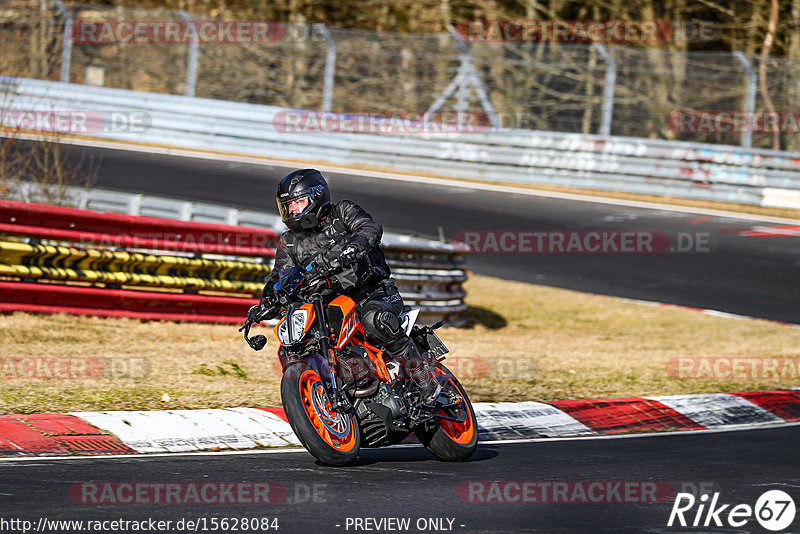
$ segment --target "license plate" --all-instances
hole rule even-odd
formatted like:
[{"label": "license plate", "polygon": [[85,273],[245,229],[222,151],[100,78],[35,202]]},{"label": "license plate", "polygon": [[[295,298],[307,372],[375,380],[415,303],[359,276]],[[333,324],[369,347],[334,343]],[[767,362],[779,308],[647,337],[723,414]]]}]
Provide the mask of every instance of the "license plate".
[{"label": "license plate", "polygon": [[438,359],[448,353],[449,351],[442,341],[438,337],[434,332],[427,333],[426,339],[429,349],[429,355]]}]

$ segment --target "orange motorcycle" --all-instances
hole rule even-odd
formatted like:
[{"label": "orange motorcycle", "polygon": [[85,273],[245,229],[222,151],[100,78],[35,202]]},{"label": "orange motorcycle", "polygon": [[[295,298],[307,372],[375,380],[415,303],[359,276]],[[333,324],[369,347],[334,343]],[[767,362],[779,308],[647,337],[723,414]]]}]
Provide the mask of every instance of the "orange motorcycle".
[{"label": "orange motorcycle", "polygon": [[[305,448],[323,464],[339,466],[351,463],[357,456],[361,446],[382,447],[398,443],[413,433],[432,454],[445,461],[464,461],[472,455],[477,446],[478,428],[473,408],[465,391],[455,376],[441,363],[448,351],[434,331],[445,322],[419,328],[414,323],[419,312],[406,306],[401,317],[405,331],[417,345],[420,354],[431,359],[442,387],[439,398],[424,406],[420,400],[418,389],[380,345],[367,340],[354,301],[339,291],[334,272],[323,272],[310,281],[302,269],[293,267],[283,271],[274,288],[274,297],[283,311],[273,333],[279,341],[278,355],[282,371],[281,398],[290,425]],[[255,350],[261,350],[267,342],[265,335],[249,336],[251,325],[262,318],[247,319],[241,329],[248,344]]]}]

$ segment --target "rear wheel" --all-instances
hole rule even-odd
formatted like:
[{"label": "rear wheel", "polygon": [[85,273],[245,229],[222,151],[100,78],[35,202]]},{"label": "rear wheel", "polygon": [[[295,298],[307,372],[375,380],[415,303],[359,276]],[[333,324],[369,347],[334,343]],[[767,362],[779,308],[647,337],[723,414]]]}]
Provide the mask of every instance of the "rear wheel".
[{"label": "rear wheel", "polygon": [[[473,454],[477,447],[478,431],[477,421],[470,401],[462,386],[455,377],[451,377],[443,385],[443,393],[453,394],[457,401],[451,406],[442,408],[436,412],[433,424],[428,422],[428,427],[414,431],[420,442],[433,454],[444,461],[463,461],[467,459]],[[450,374],[449,370],[442,364],[437,364],[436,371],[438,375]]]},{"label": "rear wheel", "polygon": [[302,444],[313,456],[326,465],[339,466],[350,464],[356,457],[360,448],[360,432],[358,422],[354,413],[343,413],[333,410],[327,397],[320,377],[316,370],[303,363],[288,367],[284,373],[281,384],[281,396],[285,412],[292,428]]}]

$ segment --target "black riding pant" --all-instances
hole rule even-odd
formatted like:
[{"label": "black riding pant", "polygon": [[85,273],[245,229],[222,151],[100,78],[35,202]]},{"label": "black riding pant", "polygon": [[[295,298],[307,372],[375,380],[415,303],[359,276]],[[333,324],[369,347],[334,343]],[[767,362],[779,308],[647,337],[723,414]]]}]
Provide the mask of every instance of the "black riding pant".
[{"label": "black riding pant", "polygon": [[423,371],[424,367],[423,361],[414,343],[406,334],[401,325],[400,315],[403,311],[404,305],[402,298],[392,279],[387,279],[380,282],[357,300],[357,306],[367,337],[381,343],[387,350],[392,359],[400,365],[401,378],[417,378],[424,375]]}]

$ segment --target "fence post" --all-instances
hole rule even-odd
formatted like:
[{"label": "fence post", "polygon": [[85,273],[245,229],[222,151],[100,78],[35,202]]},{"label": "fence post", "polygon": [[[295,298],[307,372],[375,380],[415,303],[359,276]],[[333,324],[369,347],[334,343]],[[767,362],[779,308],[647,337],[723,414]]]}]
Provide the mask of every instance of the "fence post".
[{"label": "fence post", "polygon": [[470,86],[470,75],[468,67],[468,63],[469,59],[467,55],[462,55],[458,76],[459,81],[456,87],[455,93],[456,99],[456,103],[454,107],[455,111],[465,111],[469,108]]},{"label": "fence post", "polygon": [[463,77],[463,69],[460,65],[457,75],[453,79],[426,111],[426,113],[434,113],[440,109],[444,104],[455,92],[458,88],[466,84],[462,81]]},{"label": "fence post", "polygon": [[336,44],[324,23],[318,23],[313,25],[325,41],[327,46],[326,53],[324,77],[324,83],[322,101],[322,111],[331,111],[333,93],[336,58]]},{"label": "fence post", "polygon": [[617,67],[616,63],[608,52],[607,48],[602,43],[593,42],[592,45],[599,53],[607,66],[604,83],[604,88],[602,108],[602,118],[600,130],[600,134],[606,136],[610,136],[612,123]]},{"label": "fence post", "polygon": [[462,41],[459,37],[456,30],[454,29],[450,31],[451,36],[462,50],[462,65],[466,65],[465,70],[466,75],[464,81],[469,80],[474,88],[483,109],[488,116],[490,123],[493,128],[498,128],[501,126],[493,105],[489,99],[482,82],[474,66],[472,52],[469,44]]},{"label": "fence post", "polygon": [[745,101],[746,123],[745,129],[742,133],[742,146],[746,148],[751,148],[752,146],[754,113],[757,84],[756,74],[750,62],[742,51],[734,51],[733,54],[745,71],[747,78],[747,85]]},{"label": "fence post", "polygon": [[54,0],[54,4],[64,18],[64,27],[62,47],[62,51],[61,82],[68,83],[69,81],[71,61],[72,37],[72,26],[73,20],[71,15],[60,0]]},{"label": "fence post", "polygon": [[189,49],[186,80],[186,96],[194,97],[196,89],[197,69],[198,59],[199,39],[196,28],[193,23],[189,15],[181,9],[178,13],[181,19],[189,24],[192,28],[194,37],[190,40]]},{"label": "fence post", "polygon": [[425,113],[433,113],[439,110],[450,97],[455,93],[457,98],[456,111],[465,111],[468,107],[468,102],[470,86],[474,88],[479,101],[493,128],[499,128],[501,125],[494,108],[477,73],[473,63],[471,50],[468,45],[462,42],[454,29],[450,34],[461,51],[458,73]]}]

